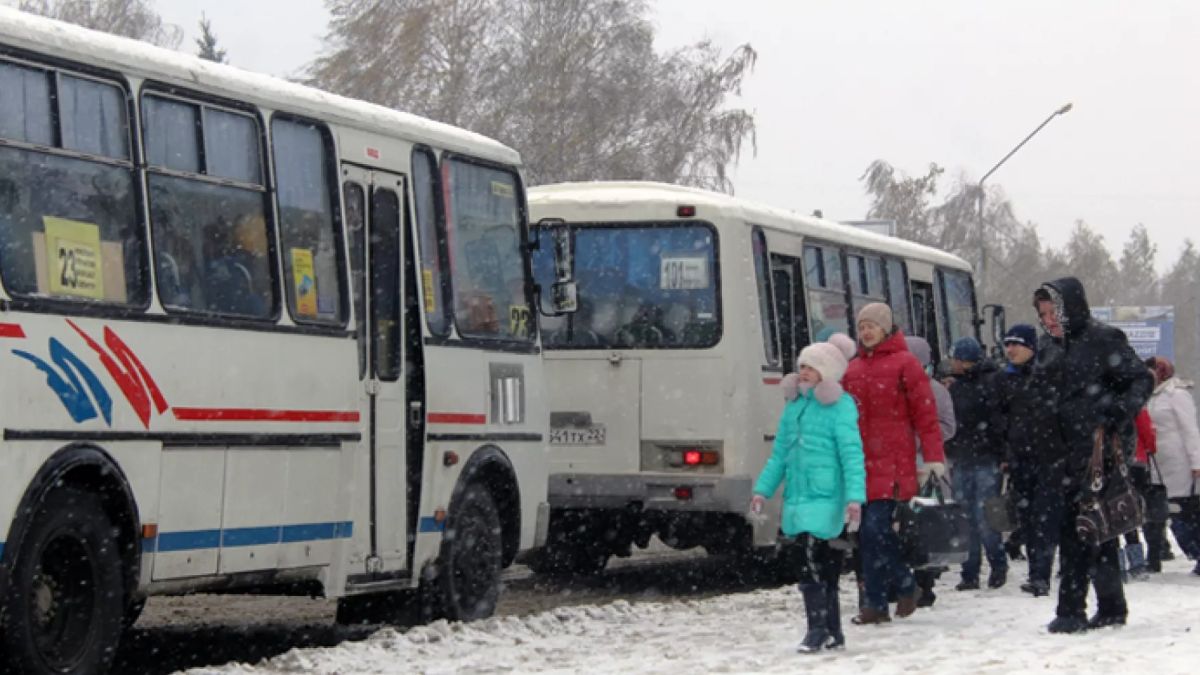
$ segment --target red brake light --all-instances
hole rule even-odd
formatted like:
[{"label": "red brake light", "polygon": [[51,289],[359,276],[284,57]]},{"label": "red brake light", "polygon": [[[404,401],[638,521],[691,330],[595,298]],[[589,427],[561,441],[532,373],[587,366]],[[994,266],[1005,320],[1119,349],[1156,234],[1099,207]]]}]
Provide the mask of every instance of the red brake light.
[{"label": "red brake light", "polygon": [[687,218],[694,217],[696,213],[696,207],[693,205],[679,205],[677,208],[677,217]]},{"label": "red brake light", "polygon": [[688,450],[683,453],[684,464],[691,466],[700,464],[702,460],[702,453],[698,450]]},{"label": "red brake light", "polygon": [[714,451],[706,451],[701,453],[701,459],[700,463],[706,465],[714,465],[718,464],[719,458],[719,454]]},{"label": "red brake light", "polygon": [[691,500],[693,493],[691,487],[683,486],[674,488],[674,496],[679,500]]}]

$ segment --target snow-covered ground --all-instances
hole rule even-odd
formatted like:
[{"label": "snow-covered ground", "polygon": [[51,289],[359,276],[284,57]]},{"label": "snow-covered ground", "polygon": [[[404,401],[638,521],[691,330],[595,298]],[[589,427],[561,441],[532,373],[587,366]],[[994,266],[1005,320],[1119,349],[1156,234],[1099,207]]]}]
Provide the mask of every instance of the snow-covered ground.
[{"label": "snow-covered ground", "polygon": [[[1028,597],[1017,588],[1025,564],[1015,563],[1008,586],[997,591],[954,592],[955,573],[943,575],[936,607],[880,627],[857,627],[846,622],[848,649],[812,657],[795,653],[804,627],[802,600],[794,588],[756,591],[701,600],[665,603],[617,601],[605,605],[565,607],[522,617],[502,617],[469,624],[437,623],[400,632],[386,628],[364,641],[323,649],[297,649],[256,665],[238,664],[187,671],[193,675],[293,673],[403,673],[590,672],[650,673],[671,672],[791,672],[811,668],[830,673],[1024,673],[1028,672],[1151,673],[1194,673],[1200,670],[1200,577],[1189,575],[1192,563],[1181,560],[1165,564],[1164,573],[1126,587],[1131,610],[1129,626],[1067,636],[1046,634],[1045,625],[1053,617],[1054,599]],[[855,597],[845,577],[842,586],[842,611],[848,619]]]}]

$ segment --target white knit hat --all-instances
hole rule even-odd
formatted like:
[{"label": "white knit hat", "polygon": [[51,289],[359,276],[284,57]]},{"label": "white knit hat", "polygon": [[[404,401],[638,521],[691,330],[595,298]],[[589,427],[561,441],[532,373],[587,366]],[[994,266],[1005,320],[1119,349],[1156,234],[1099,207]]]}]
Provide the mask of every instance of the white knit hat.
[{"label": "white knit hat", "polygon": [[797,361],[798,366],[807,366],[812,368],[820,374],[824,382],[840,382],[848,367],[848,361],[840,349],[835,345],[828,343],[815,343],[803,348]]},{"label": "white knit hat", "polygon": [[832,335],[825,341],[838,347],[847,360],[854,358],[857,352],[857,345],[854,339],[845,334],[839,332]]}]

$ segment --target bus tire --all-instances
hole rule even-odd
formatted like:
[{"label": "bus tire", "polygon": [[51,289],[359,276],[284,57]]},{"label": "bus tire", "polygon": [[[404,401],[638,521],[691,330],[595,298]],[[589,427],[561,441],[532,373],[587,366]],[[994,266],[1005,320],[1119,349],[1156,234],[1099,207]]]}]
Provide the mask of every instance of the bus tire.
[{"label": "bus tire", "polygon": [[55,488],[38,502],[14,560],[11,582],[4,599],[4,622],[3,643],[12,673],[103,673],[111,666],[124,626],[125,607],[124,576],[116,532],[99,495],[72,487]]},{"label": "bus tire", "polygon": [[500,520],[493,499],[487,489],[478,483],[468,483],[451,507],[438,559],[436,590],[442,616],[448,620],[471,621],[493,615],[499,594],[499,581],[503,552],[503,545]]}]

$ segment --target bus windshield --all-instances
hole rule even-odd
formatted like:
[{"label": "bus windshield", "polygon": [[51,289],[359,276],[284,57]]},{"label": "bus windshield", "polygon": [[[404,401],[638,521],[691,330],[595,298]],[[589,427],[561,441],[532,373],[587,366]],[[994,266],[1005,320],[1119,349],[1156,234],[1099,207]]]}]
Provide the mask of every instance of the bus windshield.
[{"label": "bus windshield", "polygon": [[521,221],[517,198],[520,189],[513,172],[451,159],[443,165],[443,177],[448,193],[446,217],[450,244],[450,265],[457,327],[462,336],[524,340],[532,338],[532,316],[526,294],[520,235]]},{"label": "bus windshield", "polygon": [[[579,310],[572,315],[543,318],[543,343],[548,348],[705,348],[716,344],[720,336],[719,285],[714,232],[707,224],[598,225],[575,229],[575,278],[578,284]],[[552,246],[545,232],[535,258],[535,276],[544,293],[554,281]]]}]

